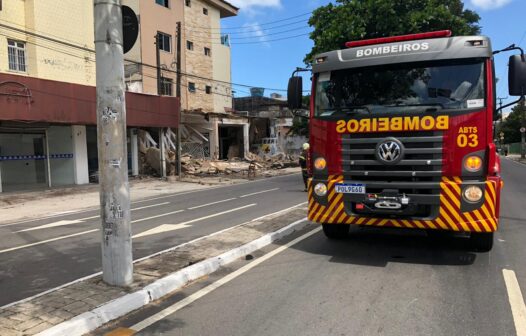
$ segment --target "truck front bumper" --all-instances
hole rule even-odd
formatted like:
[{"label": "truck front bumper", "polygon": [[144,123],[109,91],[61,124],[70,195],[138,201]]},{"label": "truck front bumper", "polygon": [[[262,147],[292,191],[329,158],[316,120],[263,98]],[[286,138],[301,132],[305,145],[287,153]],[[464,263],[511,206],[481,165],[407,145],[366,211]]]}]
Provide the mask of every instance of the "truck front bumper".
[{"label": "truck front bumper", "polygon": [[[379,216],[365,216],[354,213],[352,203],[344,194],[336,193],[334,184],[343,182],[343,176],[329,176],[328,180],[309,180],[308,197],[309,202],[308,217],[311,221],[323,224],[343,224],[388,227],[443,230],[462,232],[495,232],[498,227],[498,222],[500,190],[502,183],[499,177],[493,177],[483,182],[477,182],[484,189],[484,196],[480,204],[472,204],[467,206],[461,195],[463,188],[474,183],[470,181],[463,181],[458,177],[448,178],[444,177],[440,183],[440,191],[435,211],[431,217],[423,218],[404,216],[398,216],[390,214]],[[327,194],[321,197],[314,194],[313,189],[316,183],[324,183],[327,187]]]}]

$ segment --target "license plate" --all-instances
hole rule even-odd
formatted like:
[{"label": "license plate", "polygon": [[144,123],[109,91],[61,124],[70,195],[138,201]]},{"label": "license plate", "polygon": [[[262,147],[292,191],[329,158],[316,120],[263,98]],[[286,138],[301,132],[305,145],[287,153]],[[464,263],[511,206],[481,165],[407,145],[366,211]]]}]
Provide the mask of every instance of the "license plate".
[{"label": "license plate", "polygon": [[335,188],[336,193],[357,194],[364,194],[365,192],[365,184],[337,184],[336,183]]}]

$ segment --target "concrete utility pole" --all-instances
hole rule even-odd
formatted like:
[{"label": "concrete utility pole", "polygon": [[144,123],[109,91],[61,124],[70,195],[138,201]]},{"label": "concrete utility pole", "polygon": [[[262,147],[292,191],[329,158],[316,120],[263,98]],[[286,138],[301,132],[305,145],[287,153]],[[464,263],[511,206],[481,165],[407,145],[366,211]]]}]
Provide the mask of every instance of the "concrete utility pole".
[{"label": "concrete utility pole", "polygon": [[[157,84],[157,93],[160,97],[163,93],[163,81],[161,69],[160,56],[160,42],[161,36],[159,32],[155,37],[156,52]],[[166,167],[165,156],[164,135],[163,128],[159,128],[159,134],[160,164],[160,172],[161,178],[166,178]]]},{"label": "concrete utility pole", "polygon": [[181,22],[176,22],[177,47],[177,51],[176,68],[177,72],[176,87],[176,95],[179,99],[179,115],[177,124],[176,145],[176,151],[177,173],[178,179],[181,180],[181,120],[182,114],[181,107],[182,103],[181,90],[181,43],[182,35]]},{"label": "concrete utility pole", "polygon": [[126,286],[131,284],[133,280],[132,245],[130,217],[130,203],[128,179],[125,93],[124,74],[121,0],[94,0],[95,41],[96,57],[97,130],[98,137],[99,177],[102,228],[102,257],[103,279],[106,283],[116,286]]}]

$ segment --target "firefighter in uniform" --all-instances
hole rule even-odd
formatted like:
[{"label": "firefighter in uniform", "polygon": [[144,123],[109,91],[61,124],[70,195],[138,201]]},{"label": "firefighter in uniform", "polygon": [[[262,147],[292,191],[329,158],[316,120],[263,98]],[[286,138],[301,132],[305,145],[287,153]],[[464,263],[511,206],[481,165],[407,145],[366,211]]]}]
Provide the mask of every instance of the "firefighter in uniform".
[{"label": "firefighter in uniform", "polygon": [[299,163],[302,171],[302,175],[305,188],[304,190],[305,192],[307,191],[308,181],[308,177],[307,162],[309,154],[309,150],[310,146],[308,143],[304,143],[302,147],[302,151],[299,158]]}]

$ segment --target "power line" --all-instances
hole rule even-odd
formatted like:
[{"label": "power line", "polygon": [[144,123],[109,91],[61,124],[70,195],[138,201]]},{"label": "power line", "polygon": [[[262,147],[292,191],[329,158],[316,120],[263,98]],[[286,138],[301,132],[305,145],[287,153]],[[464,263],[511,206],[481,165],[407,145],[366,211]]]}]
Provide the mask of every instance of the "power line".
[{"label": "power line", "polygon": [[[88,52],[94,53],[95,51],[91,49],[76,45],[71,43],[65,42],[52,38],[39,34],[26,31],[16,28],[1,24],[0,23],[0,27],[1,27],[19,32],[19,33],[28,34],[32,36],[44,39],[58,44]],[[256,85],[250,85],[237,83],[224,81],[219,80],[196,75],[187,73],[181,72],[181,75],[215,82],[220,83],[245,87],[250,88],[255,86],[260,87]],[[300,36],[307,35],[309,34],[304,34],[300,35],[284,38],[278,39],[261,42],[250,42],[238,43],[236,44],[263,43],[287,39],[294,38]],[[125,61],[157,69],[157,67],[153,65],[128,59],[125,59]],[[67,53],[61,50],[58,50],[35,43],[25,41],[29,43],[36,45],[56,51],[65,53]],[[270,91],[275,91],[286,92],[287,89],[263,88]],[[69,54],[70,56],[77,57],[82,59],[87,60],[86,57]],[[173,70],[165,70],[163,71],[168,71],[174,73],[178,73]],[[8,37],[7,35],[4,36]]]},{"label": "power line", "polygon": [[526,36],[526,30],[525,30],[520,40],[517,45],[520,46],[522,42]]},{"label": "power line", "polygon": [[240,40],[251,39],[258,38],[262,38],[275,35],[279,35],[281,34],[299,30],[304,29],[310,29],[310,27],[308,26],[303,26],[301,27],[295,28],[279,32],[272,33],[268,34],[260,35],[253,35],[249,37],[236,37],[230,38],[231,41]]},{"label": "power line", "polygon": [[[286,24],[276,26],[262,29],[262,28],[257,26],[253,26],[254,29],[242,31],[240,32],[216,32],[202,31],[196,30],[195,31],[203,33],[208,33],[218,35],[231,34],[244,34],[253,32],[264,31],[268,31],[273,30],[279,28],[286,27],[294,25],[301,23],[305,23],[308,21],[306,20],[300,20],[298,21],[297,21]],[[185,26],[185,30],[188,31],[192,32],[193,30]]]},{"label": "power line", "polygon": [[255,29],[248,30],[240,32],[214,32],[195,30],[185,27],[185,31],[195,33],[199,33],[217,35],[226,35],[245,34],[257,32],[262,32],[271,31],[280,28],[287,27],[299,24],[301,23],[304,24],[308,21],[306,20],[302,20],[298,21],[273,27],[261,29],[260,27],[254,27]]},{"label": "power line", "polygon": [[312,14],[312,12],[308,12],[301,14],[283,19],[274,21],[267,22],[260,24],[248,25],[244,26],[230,27],[217,28],[198,26],[190,26],[186,25],[189,27],[208,30],[240,30],[252,27],[256,27],[263,26],[272,25],[276,23],[287,21],[300,17],[301,17]]},{"label": "power line", "polygon": [[[276,35],[297,30],[306,28],[310,28],[311,27],[307,25],[303,25],[303,26],[277,32],[265,33],[266,30],[256,30],[248,32],[240,33],[238,34],[243,34],[246,36],[241,36],[235,35],[229,39],[232,39],[230,40],[243,39],[266,36]],[[207,39],[208,38],[210,33],[206,32],[187,31],[187,35],[200,35],[202,36],[199,36]],[[221,36],[231,36],[233,35],[229,33],[225,34],[221,33]],[[212,39],[218,37],[216,36],[212,36]],[[262,35],[253,35],[257,33]]]},{"label": "power line", "polygon": [[262,44],[270,42],[274,42],[279,41],[293,39],[299,37],[310,35],[310,33],[311,32],[292,36],[291,36],[275,39],[261,41],[255,42],[239,42],[235,43],[235,45],[254,44]]}]

